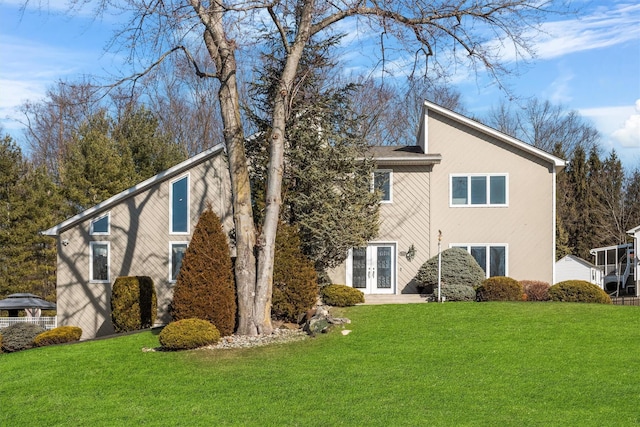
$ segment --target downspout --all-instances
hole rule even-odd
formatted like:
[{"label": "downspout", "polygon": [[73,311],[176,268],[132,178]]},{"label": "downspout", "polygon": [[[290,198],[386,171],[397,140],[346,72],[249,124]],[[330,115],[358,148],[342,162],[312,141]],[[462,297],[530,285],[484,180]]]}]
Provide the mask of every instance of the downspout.
[{"label": "downspout", "polygon": [[552,263],[552,281],[551,285],[556,284],[556,236],[557,232],[556,207],[557,203],[556,198],[556,176],[557,174],[555,165],[552,165],[552,204]]}]

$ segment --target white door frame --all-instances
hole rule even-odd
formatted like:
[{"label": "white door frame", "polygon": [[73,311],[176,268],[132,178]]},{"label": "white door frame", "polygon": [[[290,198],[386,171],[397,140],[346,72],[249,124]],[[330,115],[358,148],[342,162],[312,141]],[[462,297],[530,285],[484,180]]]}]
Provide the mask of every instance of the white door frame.
[{"label": "white door frame", "polygon": [[[369,242],[366,247],[366,284],[364,288],[356,288],[366,294],[395,294],[397,279],[397,246],[396,242]],[[377,257],[380,248],[391,248],[390,261],[390,266],[387,267],[390,269],[390,287],[386,288],[382,287],[378,287],[379,281],[378,273],[379,271],[379,265]],[[346,262],[346,285],[353,287],[353,249],[350,249]]]}]

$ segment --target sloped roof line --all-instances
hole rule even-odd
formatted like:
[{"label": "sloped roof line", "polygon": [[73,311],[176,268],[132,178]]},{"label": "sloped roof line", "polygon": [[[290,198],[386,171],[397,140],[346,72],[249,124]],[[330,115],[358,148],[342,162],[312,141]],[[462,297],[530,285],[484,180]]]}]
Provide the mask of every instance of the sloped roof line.
[{"label": "sloped roof line", "polygon": [[[431,110],[451,119],[464,124],[481,132],[489,135],[495,138],[552,163],[556,169],[563,169],[566,165],[566,161],[545,151],[525,142],[497,130],[472,119],[436,104],[425,100],[423,106],[424,111]],[[420,129],[425,125],[421,122]]]},{"label": "sloped roof line", "polygon": [[569,258],[587,267],[594,268],[602,268],[598,266],[597,266],[589,261],[574,255],[570,254],[566,255],[561,259],[556,262],[560,262],[566,258]]},{"label": "sloped roof line", "polygon": [[57,236],[62,231],[78,223],[87,218],[91,217],[97,213],[108,209],[123,200],[134,195],[144,191],[154,185],[181,173],[225,150],[224,144],[220,143],[160,173],[125,190],[70,218],[40,233],[44,235]]}]

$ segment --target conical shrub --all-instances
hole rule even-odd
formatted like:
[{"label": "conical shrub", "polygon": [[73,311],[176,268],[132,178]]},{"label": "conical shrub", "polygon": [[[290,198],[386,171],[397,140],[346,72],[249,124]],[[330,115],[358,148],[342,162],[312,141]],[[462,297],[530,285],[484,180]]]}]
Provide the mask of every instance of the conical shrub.
[{"label": "conical shrub", "polygon": [[235,328],[236,318],[236,292],[228,242],[222,228],[220,220],[209,205],[200,217],[184,256],[174,289],[173,300],[170,309],[170,314],[175,321],[185,319],[197,318],[211,322],[219,331],[222,336],[227,336],[232,334]]}]

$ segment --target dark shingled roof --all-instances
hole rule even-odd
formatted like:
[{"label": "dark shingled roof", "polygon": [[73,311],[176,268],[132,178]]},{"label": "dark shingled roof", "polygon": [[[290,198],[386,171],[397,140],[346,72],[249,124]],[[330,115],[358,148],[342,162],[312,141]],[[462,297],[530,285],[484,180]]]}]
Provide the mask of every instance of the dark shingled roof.
[{"label": "dark shingled roof", "polygon": [[0,300],[0,310],[19,310],[31,308],[38,308],[48,310],[56,310],[56,304],[47,301],[34,294],[26,293],[17,293],[9,295],[6,299]]},{"label": "dark shingled roof", "polygon": [[440,163],[441,159],[441,154],[425,154],[420,146],[371,146],[369,149],[369,153],[380,166],[385,164],[390,165],[397,164],[416,165],[428,165]]}]

